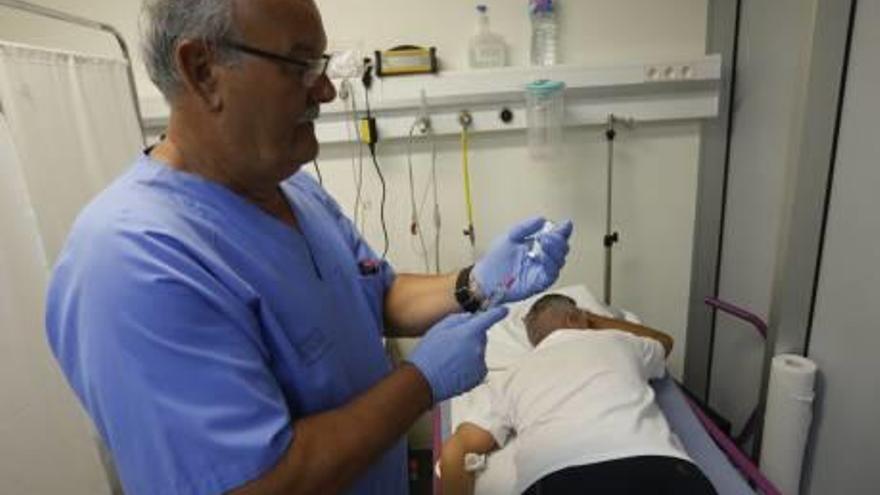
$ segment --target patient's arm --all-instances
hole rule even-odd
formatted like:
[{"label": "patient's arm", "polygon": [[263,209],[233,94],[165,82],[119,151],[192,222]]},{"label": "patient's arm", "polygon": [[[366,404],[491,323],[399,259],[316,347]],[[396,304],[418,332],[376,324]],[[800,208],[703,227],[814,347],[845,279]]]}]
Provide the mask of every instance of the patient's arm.
[{"label": "patient's arm", "polygon": [[664,349],[667,357],[672,349],[674,341],[672,337],[665,333],[639,324],[617,319],[604,317],[591,313],[589,327],[595,329],[614,329],[626,332],[642,337],[649,338],[660,342]]},{"label": "patient's arm", "polygon": [[443,446],[441,460],[441,470],[442,492],[446,495],[470,495],[474,492],[475,480],[474,473],[465,471],[464,462],[466,453],[487,454],[499,448],[493,436],[487,431],[470,423],[463,423]]}]

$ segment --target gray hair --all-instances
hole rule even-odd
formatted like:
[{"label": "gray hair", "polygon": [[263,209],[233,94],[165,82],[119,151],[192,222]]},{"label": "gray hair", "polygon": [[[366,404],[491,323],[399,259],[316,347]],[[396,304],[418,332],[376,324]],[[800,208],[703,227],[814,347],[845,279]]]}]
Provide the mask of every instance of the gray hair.
[{"label": "gray hair", "polygon": [[566,295],[558,293],[552,293],[544,295],[534,302],[530,308],[526,316],[528,318],[533,318],[538,316],[545,311],[562,311],[577,307],[577,302],[572,298]]},{"label": "gray hair", "polygon": [[[150,77],[168,101],[173,100],[182,85],[182,79],[175,62],[175,51],[181,41],[196,38],[213,44],[234,35],[233,0],[145,0],[143,10],[143,53],[146,67]],[[221,63],[233,63],[238,56],[233,51],[219,49],[217,53]]]},{"label": "gray hair", "polygon": [[546,312],[559,312],[558,314],[563,315],[567,312],[577,308],[577,302],[572,298],[563,294],[555,293],[551,293],[543,296],[533,303],[525,317],[527,336],[531,344],[535,346],[557,328],[535,328],[534,323],[535,319]]}]

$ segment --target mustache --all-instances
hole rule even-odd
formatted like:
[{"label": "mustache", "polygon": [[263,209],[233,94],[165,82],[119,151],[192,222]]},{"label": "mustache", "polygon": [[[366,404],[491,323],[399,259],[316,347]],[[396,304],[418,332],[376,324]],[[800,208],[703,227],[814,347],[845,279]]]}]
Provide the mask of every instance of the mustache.
[{"label": "mustache", "polygon": [[313,106],[307,107],[303,114],[299,118],[299,123],[306,123],[311,122],[317,120],[320,116],[320,105],[315,105]]}]

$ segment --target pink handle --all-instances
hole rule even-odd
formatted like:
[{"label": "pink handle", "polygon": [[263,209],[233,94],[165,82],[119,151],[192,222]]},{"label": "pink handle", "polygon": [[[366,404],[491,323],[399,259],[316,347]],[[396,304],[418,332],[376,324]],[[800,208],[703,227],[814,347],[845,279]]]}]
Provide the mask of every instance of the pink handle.
[{"label": "pink handle", "polygon": [[440,495],[442,491],[442,485],[436,469],[433,469],[440,461],[442,446],[442,410],[440,404],[437,404],[432,412],[433,446],[433,460],[432,469],[433,489],[432,493],[435,495]]},{"label": "pink handle", "polygon": [[765,340],[768,332],[768,326],[766,322],[755,314],[743,308],[721,300],[716,298],[708,297],[704,301],[706,304],[740,319],[750,323]]}]

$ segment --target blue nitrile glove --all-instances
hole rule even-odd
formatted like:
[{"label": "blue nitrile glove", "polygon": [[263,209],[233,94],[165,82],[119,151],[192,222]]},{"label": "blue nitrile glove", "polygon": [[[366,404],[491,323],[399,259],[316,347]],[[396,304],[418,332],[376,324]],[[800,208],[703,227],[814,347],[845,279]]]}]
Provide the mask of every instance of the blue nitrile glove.
[{"label": "blue nitrile glove", "polygon": [[486,375],[485,352],[488,329],[507,315],[507,308],[499,307],[476,315],[466,314],[454,314],[445,318],[430,329],[406,360],[416,366],[430,384],[434,402],[439,402],[463,393],[478,385]]},{"label": "blue nitrile glove", "polygon": [[[516,302],[543,291],[550,287],[558,277],[569,251],[568,241],[573,231],[573,223],[569,220],[558,224],[551,231],[540,233],[546,219],[537,217],[522,222],[511,229],[508,234],[495,240],[488,251],[474,266],[472,274],[483,296],[495,300],[500,286],[503,294],[499,302]],[[528,256],[535,234],[541,247],[537,256]]]}]

